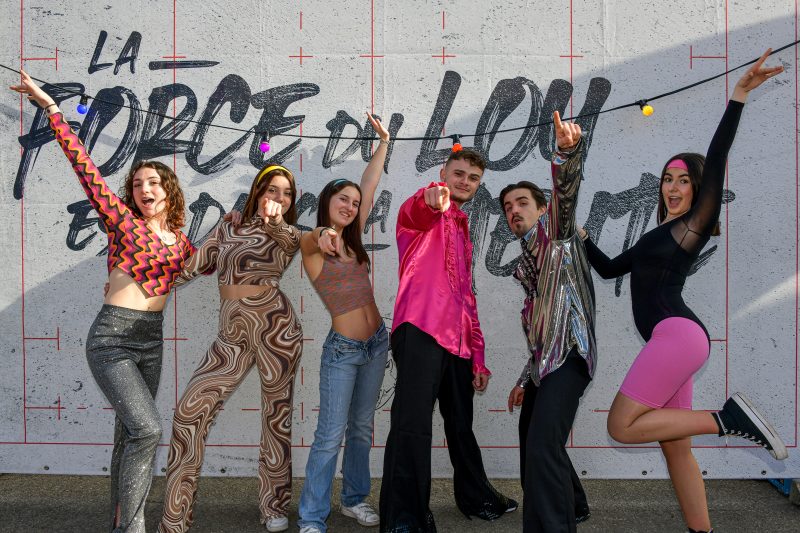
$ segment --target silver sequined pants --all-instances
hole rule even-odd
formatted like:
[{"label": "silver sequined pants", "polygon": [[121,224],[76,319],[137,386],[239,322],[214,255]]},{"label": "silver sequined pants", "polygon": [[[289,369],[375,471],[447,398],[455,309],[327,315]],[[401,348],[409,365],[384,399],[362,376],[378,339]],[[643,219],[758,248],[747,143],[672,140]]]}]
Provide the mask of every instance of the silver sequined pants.
[{"label": "silver sequined pants", "polygon": [[86,350],[88,363],[95,380],[115,411],[114,445],[111,464],[111,494],[112,516],[111,530],[115,532],[145,533],[144,509],[151,482],[154,457],[162,433],[161,420],[154,401],[161,373],[163,343],[162,312],[140,311],[105,304],[102,308],[91,327],[87,337]]}]

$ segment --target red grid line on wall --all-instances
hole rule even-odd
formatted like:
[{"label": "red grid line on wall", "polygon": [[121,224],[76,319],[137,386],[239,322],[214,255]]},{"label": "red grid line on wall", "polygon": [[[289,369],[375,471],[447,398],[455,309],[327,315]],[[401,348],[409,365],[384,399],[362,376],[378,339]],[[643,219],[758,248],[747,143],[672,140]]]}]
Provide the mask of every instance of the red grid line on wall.
[{"label": "red grid line on wall", "polygon": [[[26,340],[56,340],[57,346],[60,351],[60,332],[58,327],[56,337],[25,337],[25,266],[24,249],[25,243],[24,212],[24,199],[20,199],[21,225],[20,233],[21,237],[21,273],[22,283],[21,288],[22,316],[21,327],[22,331],[23,383],[23,413],[28,409],[48,409],[57,410],[60,420],[60,411],[66,409],[61,404],[60,395],[58,399],[58,407],[32,406],[27,406],[26,385]],[[798,191],[800,184],[800,137],[797,132],[800,125],[800,117],[798,107],[798,73],[795,67],[796,114],[795,143],[796,183],[796,205],[800,207],[800,198]],[[58,49],[55,58],[27,58],[23,57],[24,33],[24,0],[20,0],[20,65],[27,60],[40,60],[55,59],[56,70],[58,67]],[[798,303],[800,303],[800,280],[797,275],[800,267],[800,250],[796,246],[795,257],[795,312],[796,332],[799,319],[798,312]],[[24,438],[22,442],[0,442],[0,444],[39,444],[43,445],[52,444],[79,445],[113,445],[109,443],[98,444],[94,443],[44,442],[28,442],[26,418],[24,414],[23,419],[23,432]],[[690,69],[693,59],[725,59],[726,71],[728,67],[728,1],[725,5],[726,11],[726,51],[725,56],[694,56],[690,45]],[[728,333],[728,276],[729,272],[728,253],[728,239],[726,234],[726,318],[725,322],[726,338]],[[570,80],[572,83],[572,59],[581,57],[572,53],[572,1],[570,0],[570,55],[560,57],[570,57]],[[657,446],[588,446],[572,445],[569,447],[578,448],[657,448]],[[186,339],[177,337],[177,297],[174,308],[175,318],[175,336],[164,339],[174,341],[177,361],[177,341]],[[175,0],[173,0],[173,53],[176,47],[175,37],[176,23]],[[795,400],[795,444],[786,447],[797,447],[798,411],[797,404]],[[757,448],[757,446],[693,446],[697,448]],[[795,334],[795,354],[796,374],[800,364],[798,357],[798,336]],[[20,135],[23,135],[23,101],[20,97]],[[798,34],[798,2],[795,0],[795,38]],[[248,445],[226,444],[212,444],[208,446],[258,447],[258,444]],[[800,233],[800,211],[796,218],[796,243]],[[726,343],[726,396],[728,389],[728,348]],[[480,446],[485,449],[498,448],[516,448],[516,446]],[[799,64],[797,47],[795,49],[795,66]],[[176,102],[173,101],[173,119],[176,115]],[[726,74],[726,102],[728,94],[728,78]],[[798,382],[796,378],[795,383],[795,398],[797,397]],[[727,342],[727,339],[712,339],[713,342]],[[162,56],[168,58],[183,58],[187,56]],[[173,153],[173,168],[175,168],[176,157]],[[444,12],[442,12],[442,26],[444,30]],[[173,82],[177,75],[173,66]],[[726,224],[728,221],[728,209],[726,205]],[[87,409],[80,405],[77,409]],[[301,171],[302,169],[302,153],[301,155]],[[374,108],[374,93],[373,95],[373,110]],[[442,448],[440,445],[433,448]],[[292,446],[296,447],[308,447],[306,446]],[[302,135],[302,123],[300,126]]]}]

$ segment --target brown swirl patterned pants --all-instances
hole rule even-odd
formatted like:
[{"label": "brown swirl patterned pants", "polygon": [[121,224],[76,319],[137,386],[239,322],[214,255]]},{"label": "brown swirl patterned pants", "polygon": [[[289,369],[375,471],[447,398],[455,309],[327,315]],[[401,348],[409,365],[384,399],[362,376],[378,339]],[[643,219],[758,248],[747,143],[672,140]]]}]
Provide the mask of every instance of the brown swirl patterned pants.
[{"label": "brown swirl patterned pants", "polygon": [[241,383],[252,366],[258,367],[261,386],[262,427],[258,465],[260,487],[259,504],[262,523],[271,517],[287,515],[291,496],[291,422],[294,376],[302,351],[302,329],[290,303],[278,289],[274,288],[256,296],[235,300],[222,300],[219,320],[220,326],[218,335],[190,380],[175,411],[169,452],[164,510],[159,528],[160,532],[185,532],[191,526],[198,479],[203,460],[205,444],[209,429],[224,401]]}]

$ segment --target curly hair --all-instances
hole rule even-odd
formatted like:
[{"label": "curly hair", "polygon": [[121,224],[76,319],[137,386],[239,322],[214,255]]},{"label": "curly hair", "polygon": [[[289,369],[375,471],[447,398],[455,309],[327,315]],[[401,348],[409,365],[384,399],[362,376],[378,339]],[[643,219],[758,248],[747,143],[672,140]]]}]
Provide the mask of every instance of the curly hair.
[{"label": "curly hair", "polygon": [[177,176],[171,168],[159,161],[141,160],[134,163],[126,176],[125,181],[118,194],[126,205],[130,209],[139,217],[144,217],[134,201],[133,192],[133,181],[135,173],[143,168],[149,168],[155,170],[161,179],[161,187],[166,193],[166,223],[171,231],[176,231],[185,225],[185,204],[184,195]]}]

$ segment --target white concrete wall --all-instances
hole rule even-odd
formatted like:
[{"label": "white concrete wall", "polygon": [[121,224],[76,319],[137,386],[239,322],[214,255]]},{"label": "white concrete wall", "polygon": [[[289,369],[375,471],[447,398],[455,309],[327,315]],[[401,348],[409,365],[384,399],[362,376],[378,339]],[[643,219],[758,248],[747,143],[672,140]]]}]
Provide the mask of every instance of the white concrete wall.
[{"label": "white concrete wall", "polygon": [[[571,114],[633,102],[704,79],[796,39],[797,12],[792,0],[700,1],[391,1],[384,0],[232,2],[2,0],[0,62],[54,83],[81,85],[87,93],[125,94],[126,102],[200,119],[224,79],[247,110],[240,122],[231,121],[227,103],[213,122],[248,129],[260,124],[265,94],[289,96],[283,112],[276,97],[265,121],[292,134],[326,135],[338,113],[346,113],[363,126],[365,109],[394,120],[398,136],[424,136],[426,131],[468,134],[546,120],[552,97]],[[109,462],[113,415],[90,375],[84,356],[84,338],[101,302],[105,276],[104,237],[92,223],[70,235],[86,199],[55,142],[29,149],[35,109],[8,90],[0,93],[0,236],[4,283],[0,284],[0,472],[103,473]],[[722,236],[707,244],[708,261],[687,281],[685,297],[715,338],[711,358],[695,379],[695,408],[716,410],[731,392],[744,390],[766,411],[790,447],[790,461],[779,463],[738,441],[704,437],[694,439],[698,460],[709,477],[797,477],[797,348],[798,160],[796,49],[789,49],[769,61],[785,65],[786,72],[757,91],[748,103],[730,159],[727,203],[722,212]],[[655,224],[653,180],[670,154],[688,150],[705,152],[737,73],[653,103],[656,113],[645,119],[636,107],[605,114],[582,124],[592,135],[578,214],[600,236],[599,243],[610,255],[622,251],[628,231],[633,240]],[[523,294],[506,267],[517,256],[494,200],[505,183],[526,178],[548,187],[546,128],[524,142],[519,132],[481,138],[492,164],[470,213],[477,254],[475,269],[480,315],[487,341],[487,363],[494,374],[487,392],[475,397],[475,429],[490,476],[517,477],[517,414],[506,413],[506,398],[526,357],[518,316]],[[157,157],[175,167],[185,190],[194,237],[203,237],[221,214],[211,203],[228,211],[248,186],[261,162],[252,134],[214,171],[200,168],[243,134],[211,128],[198,155],[196,125],[181,126],[175,141],[152,141],[156,128],[143,113],[125,110],[97,131],[92,154],[96,162],[120,167],[106,176],[115,189],[134,157]],[[619,446],[605,433],[606,412],[625,373],[642,344],[631,319],[628,279],[619,284],[597,280],[599,369],[582,402],[569,444],[575,467],[586,477],[660,477],[666,471],[657,448]],[[217,298],[214,279],[202,279],[174,296],[166,312],[164,369],[158,399],[165,430],[157,468],[165,466],[172,407],[216,332]],[[365,238],[374,247],[375,297],[384,316],[391,317],[397,283],[394,221],[401,201],[436,176],[442,155],[429,152],[450,147],[446,139],[433,147],[418,141],[395,142],[379,192],[389,210]],[[301,316],[307,340],[296,389],[293,437],[296,474],[301,476],[317,419],[319,355],[329,319],[296,259],[281,284]],[[210,435],[205,474],[254,475],[259,426],[257,377],[251,374],[226,405]],[[327,181],[340,177],[357,179],[365,166],[360,149],[338,161],[350,142],[277,137],[269,154],[295,171],[303,193],[300,225],[313,226],[316,195]],[[377,408],[373,473],[380,476],[394,374],[387,370],[383,403]],[[438,414],[434,431],[434,472],[441,477],[451,474]],[[200,68],[156,69],[169,56],[215,64]],[[113,67],[134,31],[141,39],[134,60]],[[81,123],[73,98],[62,104],[68,118]],[[188,96],[172,101],[168,89],[175,82]],[[108,34],[96,60],[91,62],[102,31]],[[13,84],[17,75],[4,70],[3,85]],[[128,142],[127,158],[113,155]]]}]

